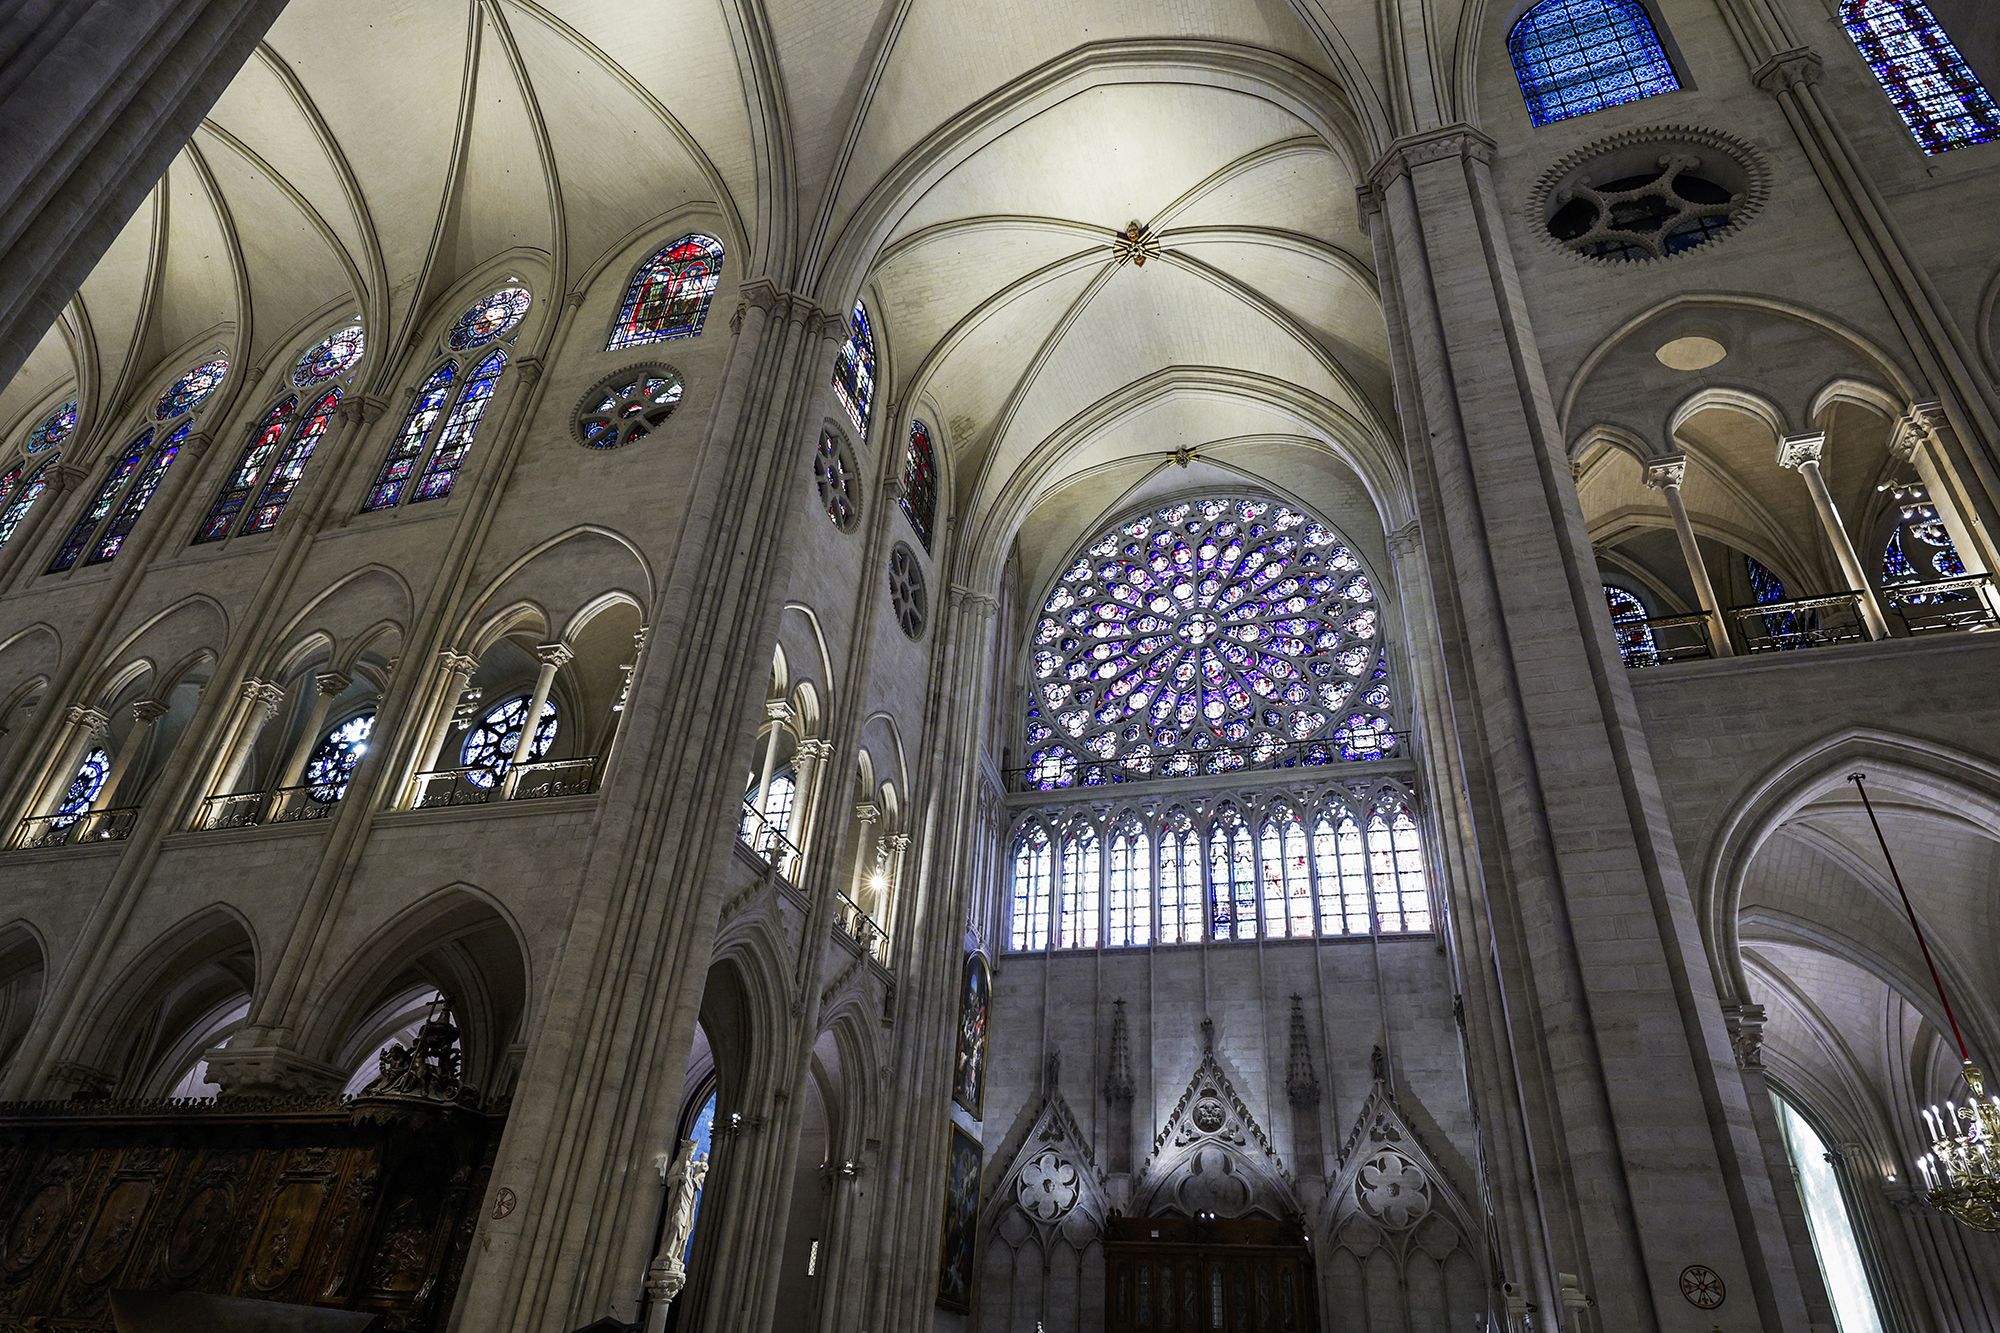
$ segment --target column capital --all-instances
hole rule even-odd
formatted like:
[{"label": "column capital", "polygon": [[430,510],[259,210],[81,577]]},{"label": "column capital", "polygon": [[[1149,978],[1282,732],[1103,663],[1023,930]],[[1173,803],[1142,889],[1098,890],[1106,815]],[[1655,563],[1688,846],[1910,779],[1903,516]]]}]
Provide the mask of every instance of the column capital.
[{"label": "column capital", "polygon": [[1812,47],[1800,46],[1776,53],[1760,64],[1752,73],[1753,82],[1764,91],[1773,95],[1817,84],[1824,73],[1824,61]]},{"label": "column capital", "polygon": [[341,672],[323,672],[315,675],[314,680],[315,689],[322,696],[329,698],[335,697],[346,690],[352,683],[352,678],[349,674]]},{"label": "column capital", "polygon": [[907,850],[912,840],[912,835],[905,833],[898,833],[884,837],[881,841],[881,846],[891,854],[901,854]]},{"label": "column capital", "polygon": [[87,478],[86,469],[74,464],[59,461],[47,466],[48,489],[51,494],[62,495],[82,484]]},{"label": "column capital", "polygon": [[997,614],[998,602],[996,597],[979,591],[968,585],[955,583],[950,585],[947,595],[948,606],[955,612],[960,611],[983,618]]},{"label": "column capital", "polygon": [[335,411],[335,420],[346,426],[367,426],[373,424],[389,407],[389,401],[385,396],[354,393],[344,397]]},{"label": "column capital", "polygon": [[1939,400],[1931,399],[1913,403],[1907,412],[1897,420],[1891,435],[1889,448],[1892,455],[1905,462],[1910,462],[1921,447],[1936,446],[1942,432],[1951,429]]},{"label": "column capital", "polygon": [[264,711],[268,717],[275,717],[282,706],[286,692],[281,684],[247,677],[242,683],[239,693],[244,701]]},{"label": "column capital", "polygon": [[1395,180],[1410,175],[1414,168],[1437,162],[1461,159],[1491,164],[1496,152],[1495,141],[1474,126],[1462,122],[1415,134],[1404,136],[1392,141],[1369,169],[1360,196],[1364,212],[1376,210],[1381,195]]},{"label": "column capital", "polygon": [[521,356],[513,360],[511,378],[521,391],[531,390],[538,382],[545,370],[545,362],[540,358],[529,356]]},{"label": "column capital", "polygon": [[71,725],[101,739],[108,735],[110,717],[103,710],[83,705],[73,705],[65,712],[65,720]]},{"label": "column capital", "polygon": [[544,666],[559,668],[574,660],[575,653],[567,644],[557,642],[537,646],[536,653],[538,661]]},{"label": "column capital", "polygon": [[877,822],[883,817],[881,807],[873,801],[864,800],[856,803],[854,807],[854,817],[864,823],[872,824]]},{"label": "column capital", "polygon": [[170,711],[168,703],[155,699],[141,699],[131,704],[131,715],[136,724],[149,725],[156,722]]},{"label": "column capital", "polygon": [[1392,556],[1400,560],[1416,554],[1420,550],[1422,537],[1421,524],[1413,519],[1389,531],[1386,535],[1387,544]]},{"label": "column capital", "polygon": [[810,738],[798,743],[795,752],[795,758],[802,761],[823,762],[831,758],[833,751],[833,744],[826,739]]},{"label": "column capital", "polygon": [[1768,1013],[1763,1005],[1747,1003],[1723,1006],[1725,1023],[1738,1066],[1747,1069],[1762,1067],[1761,1044]]},{"label": "column capital", "polygon": [[1827,437],[1825,432],[1812,432],[1784,436],[1780,438],[1777,458],[1778,466],[1789,469],[1802,469],[1808,465],[1816,466],[1821,462]]},{"label": "column capital", "polygon": [[479,664],[477,659],[453,650],[445,650],[439,654],[440,664],[446,673],[469,676],[475,673]]},{"label": "column capital", "polygon": [[1644,476],[1645,485],[1650,489],[1661,490],[1670,488],[1679,489],[1684,485],[1688,460],[1684,452],[1659,457],[1646,465]]},{"label": "column capital", "polygon": [[781,699],[766,699],[764,707],[765,720],[776,723],[785,723],[791,720],[794,711],[788,701]]}]

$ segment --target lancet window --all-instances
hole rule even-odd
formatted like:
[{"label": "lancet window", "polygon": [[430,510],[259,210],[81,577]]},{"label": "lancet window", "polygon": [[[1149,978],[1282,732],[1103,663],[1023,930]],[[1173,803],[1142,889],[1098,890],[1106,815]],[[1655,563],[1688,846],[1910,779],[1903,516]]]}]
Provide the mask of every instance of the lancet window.
[{"label": "lancet window", "polygon": [[1653,23],[1640,0],[1541,0],[1524,14],[1509,33],[1508,46],[1514,70],[1533,123],[1539,126],[1678,89],[1680,84]]},{"label": "lancet window", "polygon": [[841,348],[836,363],[833,379],[834,388],[854,425],[862,442],[866,443],[875,387],[876,355],[870,321],[864,306],[857,301],[850,318],[850,335]]},{"label": "lancet window", "polygon": [[910,524],[927,552],[931,549],[938,502],[936,464],[929,428],[921,421],[913,421],[906,447],[899,503]]},{"label": "lancet window", "polygon": [[692,232],[661,248],[646,260],[629,283],[619,311],[617,324],[607,345],[608,350],[699,335],[713,299],[723,264],[723,247],[716,238]]},{"label": "lancet window", "polygon": [[1228,800],[1212,806],[1141,804],[1107,814],[1036,811],[1018,828],[1011,849],[1013,878],[1007,936],[1011,951],[1123,948],[1215,942],[1424,934],[1434,927],[1428,859],[1410,791],[1394,780],[1375,787],[1289,790]]},{"label": "lancet window", "polygon": [[20,460],[0,475],[0,547],[4,547],[28,511],[48,487],[50,466],[59,460],[59,454],[52,453],[45,457]]},{"label": "lancet window", "polygon": [[1840,21],[1908,129],[1927,156],[2000,139],[2000,105],[1988,91],[1923,0],[1843,0]]},{"label": "lancet window", "polygon": [[1610,612],[1616,641],[1624,664],[1628,667],[1652,665],[1658,661],[1657,645],[1651,627],[1646,624],[1648,613],[1640,599],[1631,591],[1613,584],[1605,584],[1604,589]]},{"label": "lancet window", "polygon": [[[288,396],[273,406],[240,456],[192,540],[198,544],[272,530],[298,484],[342,397],[340,388],[327,390],[298,418],[298,399]],[[238,522],[254,493],[258,500]]]},{"label": "lancet window", "polygon": [[[444,339],[450,354],[437,363],[415,394],[361,507],[363,513],[448,497],[509,364],[510,344],[533,299],[527,289],[511,285],[487,295],[465,311]],[[479,350],[500,341],[482,354]]]}]

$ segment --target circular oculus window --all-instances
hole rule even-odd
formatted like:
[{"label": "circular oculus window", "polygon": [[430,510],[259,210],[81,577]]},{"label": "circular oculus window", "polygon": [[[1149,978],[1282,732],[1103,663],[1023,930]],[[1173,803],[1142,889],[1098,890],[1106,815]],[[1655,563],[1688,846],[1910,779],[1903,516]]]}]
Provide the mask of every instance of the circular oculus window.
[{"label": "circular oculus window", "polygon": [[1706,244],[1736,230],[1763,206],[1769,175],[1750,147],[1731,137],[1685,126],[1624,134],[1566,156],[1542,175],[1534,194],[1535,219],[1557,246],[1582,258],[1611,264],[1667,259]]},{"label": "circular oculus window", "polygon": [[575,425],[579,441],[592,448],[614,449],[644,438],[661,427],[681,400],[684,387],[681,375],[667,366],[641,365],[627,368],[602,379],[579,402]]},{"label": "circular oculus window", "polygon": [[858,521],[858,504],[854,492],[855,463],[846,439],[831,427],[823,429],[814,459],[815,484],[822,505],[833,524],[843,532],[853,531]]}]

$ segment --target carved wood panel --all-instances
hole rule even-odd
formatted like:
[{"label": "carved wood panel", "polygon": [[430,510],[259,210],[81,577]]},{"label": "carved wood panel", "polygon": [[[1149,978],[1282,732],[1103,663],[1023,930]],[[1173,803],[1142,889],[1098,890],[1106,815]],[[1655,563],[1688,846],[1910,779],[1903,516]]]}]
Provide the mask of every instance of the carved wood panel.
[{"label": "carved wood panel", "polygon": [[113,1289],[190,1290],[377,1312],[388,1329],[422,1333],[444,1326],[502,1121],[463,1110],[432,1117],[424,1125],[357,1123],[338,1102],[288,1100],[217,1105],[64,1103],[0,1106],[0,1325],[39,1316],[44,1328],[72,1333],[109,1332],[108,1296]]}]

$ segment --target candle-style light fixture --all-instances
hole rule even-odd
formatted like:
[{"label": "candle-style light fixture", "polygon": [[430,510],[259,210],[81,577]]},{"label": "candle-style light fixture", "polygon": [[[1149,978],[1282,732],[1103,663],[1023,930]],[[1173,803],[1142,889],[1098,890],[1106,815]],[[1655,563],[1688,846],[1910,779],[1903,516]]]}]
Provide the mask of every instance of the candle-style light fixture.
[{"label": "candle-style light fixture", "polygon": [[1958,1051],[1971,1098],[1963,1107],[1952,1101],[1923,1110],[1930,1151],[1918,1157],[1917,1166],[1929,1201],[1971,1229],[1983,1232],[2000,1232],[2000,1098],[1986,1095],[1983,1073],[1973,1062],[1919,922],[1869,798],[1863,773],[1855,772],[1847,779],[1855,784],[1924,959]]}]

